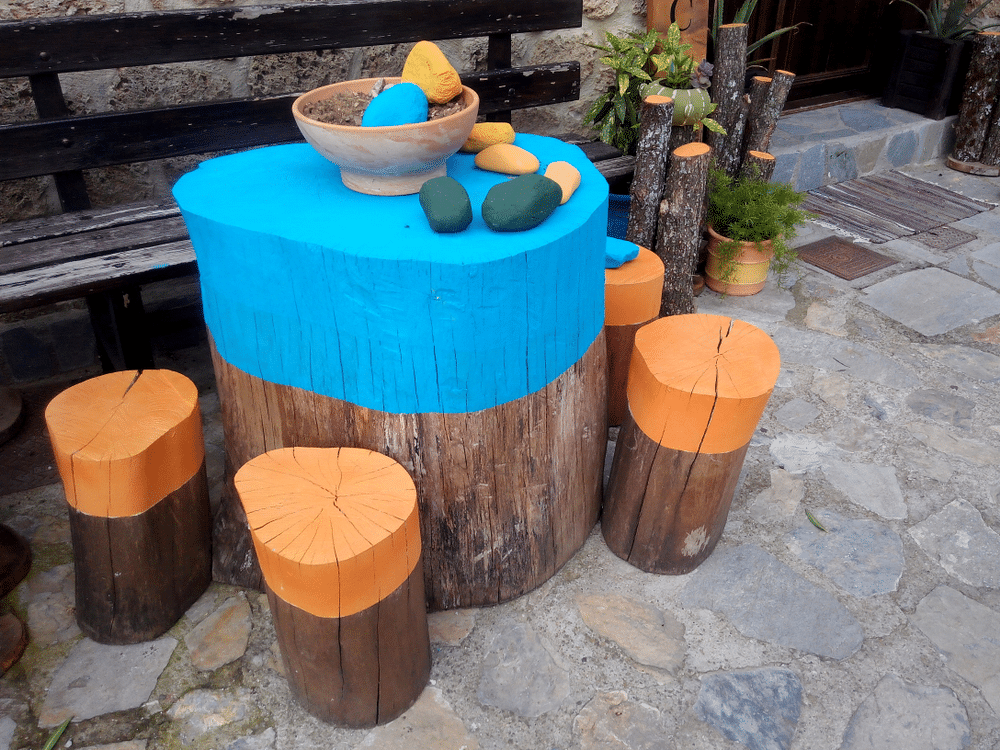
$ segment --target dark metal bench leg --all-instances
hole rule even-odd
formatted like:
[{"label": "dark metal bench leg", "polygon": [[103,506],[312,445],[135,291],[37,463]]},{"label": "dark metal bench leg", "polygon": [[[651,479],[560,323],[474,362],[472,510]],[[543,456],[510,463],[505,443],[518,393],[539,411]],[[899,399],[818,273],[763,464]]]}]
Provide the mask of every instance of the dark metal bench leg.
[{"label": "dark metal bench leg", "polygon": [[139,288],[131,287],[120,291],[89,295],[87,299],[92,324],[97,340],[98,351],[103,369],[107,372],[134,369],[145,369],[154,367],[151,339]]}]

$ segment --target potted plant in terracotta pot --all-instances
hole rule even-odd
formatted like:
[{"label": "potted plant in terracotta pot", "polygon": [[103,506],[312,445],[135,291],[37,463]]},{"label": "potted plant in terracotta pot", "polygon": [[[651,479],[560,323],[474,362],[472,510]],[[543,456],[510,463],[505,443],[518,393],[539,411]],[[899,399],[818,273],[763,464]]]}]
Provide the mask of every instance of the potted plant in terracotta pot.
[{"label": "potted plant in terracotta pot", "polygon": [[806,196],[795,191],[791,184],[765,182],[750,176],[730,177],[719,169],[710,173],[707,218],[709,238],[705,283],[716,292],[736,296],[748,296],[760,292],[763,288],[769,271],[775,273],[780,283],[797,259],[797,253],[786,243],[794,234],[796,227],[808,218],[808,213],[798,207]]},{"label": "potted plant in terracotta pot", "polygon": [[900,32],[899,49],[882,98],[883,105],[912,111],[932,119],[941,119],[958,111],[964,78],[968,67],[969,57],[966,39],[977,32],[1000,24],[976,25],[976,21],[992,0],[984,0],[966,12],[967,0],[932,0],[926,11],[909,0],[901,0],[921,13],[927,27],[924,31],[905,30]]}]

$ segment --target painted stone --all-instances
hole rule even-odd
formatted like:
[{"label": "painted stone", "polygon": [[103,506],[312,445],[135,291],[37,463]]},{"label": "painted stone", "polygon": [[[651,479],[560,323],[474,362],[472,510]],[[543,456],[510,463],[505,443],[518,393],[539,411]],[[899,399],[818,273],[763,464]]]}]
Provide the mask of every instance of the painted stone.
[{"label": "painted stone", "polygon": [[516,176],[534,173],[540,168],[540,162],[534,155],[522,148],[512,144],[502,143],[487,147],[475,156],[475,166],[483,170]]},{"label": "painted stone", "polygon": [[566,161],[559,161],[549,164],[543,175],[553,180],[560,186],[562,193],[561,204],[565,204],[571,197],[580,184],[581,178],[580,172]]},{"label": "painted stone", "polygon": [[464,231],[471,223],[473,216],[470,199],[464,187],[456,179],[446,176],[442,176],[431,179],[424,183],[419,192],[419,202],[426,216],[431,229],[439,233],[452,233]]},{"label": "painted stone", "polygon": [[516,136],[514,129],[509,123],[499,122],[481,122],[474,125],[469,137],[460,150],[466,153],[478,153],[490,146],[500,144],[512,144]]},{"label": "painted stone", "polygon": [[428,41],[419,41],[413,48],[405,61],[401,76],[403,81],[416,84],[421,88],[430,102],[439,104],[446,103],[461,93],[462,85],[458,72],[450,63],[437,45]]},{"label": "painted stone", "polygon": [[605,250],[605,269],[612,269],[617,268],[625,263],[638,257],[639,251],[639,246],[634,243],[614,237],[608,237]]},{"label": "painted stone", "polygon": [[482,205],[482,216],[488,227],[496,232],[526,231],[539,225],[554,212],[559,205],[562,193],[557,183],[545,176],[534,174],[525,174],[490,188]]},{"label": "painted stone", "polygon": [[362,119],[362,126],[367,127],[391,126],[426,122],[428,109],[428,99],[418,85],[410,83],[400,83],[386,89],[372,100],[364,112]]}]

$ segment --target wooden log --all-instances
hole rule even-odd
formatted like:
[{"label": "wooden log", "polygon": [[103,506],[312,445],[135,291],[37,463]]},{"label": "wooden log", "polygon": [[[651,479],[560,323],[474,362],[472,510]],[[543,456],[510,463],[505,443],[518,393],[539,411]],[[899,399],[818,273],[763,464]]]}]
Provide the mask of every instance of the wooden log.
[{"label": "wooden log", "polygon": [[640,115],[641,126],[637,145],[635,170],[631,188],[631,202],[625,240],[648,248],[655,243],[657,216],[669,154],[668,148],[672,126],[673,108],[673,98],[661,96],[647,96],[642,103]]},{"label": "wooden log", "polygon": [[990,117],[990,121],[980,159],[981,169],[972,173],[994,176],[1000,173],[997,169],[1000,165],[1000,106],[994,106]]},{"label": "wooden log", "polygon": [[668,180],[660,208],[659,227],[655,252],[664,263],[665,270],[660,315],[675,315],[694,312],[693,277],[696,269],[711,150],[706,143],[693,143],[681,147],[673,152]]},{"label": "wooden log", "polygon": [[56,396],[46,408],[45,417],[68,504],[76,574],[76,617],[82,631],[100,643],[125,644],[154,639],[169,629],[206,589],[211,579],[211,524],[201,420],[195,385],[181,374],[163,370],[113,372],[75,385]]},{"label": "wooden log", "polygon": [[399,716],[416,701],[429,679],[431,658],[425,606],[416,486],[399,463],[376,452],[352,448],[282,448],[258,456],[241,467],[233,480],[247,518],[256,553],[261,565],[286,674],[293,695],[313,716],[354,729],[386,723]]},{"label": "wooden log", "polygon": [[776,164],[776,159],[772,154],[758,151],[748,151],[741,166],[740,177],[760,180],[768,183],[773,175]]},{"label": "wooden log", "polygon": [[717,31],[714,68],[710,90],[712,101],[718,105],[712,116],[726,131],[726,135],[709,131],[706,135],[705,140],[717,154],[726,152],[725,145],[740,116],[741,104],[745,91],[746,56],[748,28],[746,24],[722,24]]},{"label": "wooden log", "polygon": [[[415,479],[421,508],[421,532],[427,606],[432,610],[495,604],[525,594],[553,576],[583,544],[597,520],[600,507],[606,430],[607,368],[603,331],[577,364],[540,391],[494,408],[465,414],[400,414],[370,409],[303,389],[266,382],[224,361],[212,343],[226,438],[226,466],[242,466],[246,461],[276,447],[301,445],[323,447],[346,445],[380,451],[404,465]],[[227,486],[215,519],[215,546],[227,551],[226,570],[243,574],[252,586],[261,587],[260,569],[247,530],[246,516],[231,486]]]},{"label": "wooden log", "polygon": [[[671,131],[670,137],[669,148],[670,153],[672,153],[681,146],[702,141],[703,132],[703,128],[696,128],[692,125],[686,125],[684,126],[674,126]],[[666,168],[667,174],[669,174],[669,160]]]},{"label": "wooden log", "polygon": [[750,104],[749,96],[744,95],[739,99],[728,129],[728,135],[721,143],[722,151],[716,154],[715,162],[717,167],[724,171],[730,176],[735,176],[739,169],[743,158],[743,147],[744,135]]},{"label": "wooden log", "polygon": [[765,96],[754,98],[753,89],[751,93],[751,107],[747,117],[747,124],[744,142],[744,153],[751,151],[768,151],[770,140],[782,111],[796,75],[787,71],[778,70],[773,75]]},{"label": "wooden log", "polygon": [[627,412],[626,386],[635,333],[638,329],[658,316],[663,286],[664,264],[656,254],[644,247],[640,247],[636,258],[615,269],[606,269],[605,304],[605,333],[607,341],[608,383],[608,416],[609,426],[619,426],[623,421]]},{"label": "wooden log", "polygon": [[773,341],[761,330],[745,322],[715,315],[684,315],[658,319],[637,331],[628,387],[629,414],[619,434],[602,519],[602,533],[611,551],[646,572],[684,574],[694,569],[710,555],[722,534],[746,451],[778,376],[781,358]]},{"label": "wooden log", "polygon": [[997,82],[1000,77],[1000,32],[985,31],[977,33],[971,40],[972,48],[970,64],[966,76],[959,114],[955,129],[955,144],[951,157],[958,162],[980,162],[997,94]]},{"label": "wooden log", "polygon": [[[432,231],[415,195],[387,201],[353,192],[329,177],[328,162],[307,144],[261,149],[221,157],[181,178],[173,190],[189,224],[198,259],[206,321],[214,345],[229,472],[258,455],[278,447],[360,447],[389,455],[413,473],[421,506],[426,592],[432,609],[498,603],[528,592],[552,576],[586,541],[600,510],[607,419],[604,323],[604,260],[607,241],[608,183],[578,148],[554,139],[522,134],[518,141],[543,162],[567,161],[581,173],[581,184],[567,203],[537,228],[521,232],[495,232],[476,220],[460,236]],[[228,486],[216,516],[216,576],[232,584],[261,586],[260,572],[239,503]],[[470,155],[456,154],[448,162],[477,206],[507,176],[474,168]],[[217,196],[231,183],[244,186],[237,209]],[[253,236],[248,247],[233,238]]]}]

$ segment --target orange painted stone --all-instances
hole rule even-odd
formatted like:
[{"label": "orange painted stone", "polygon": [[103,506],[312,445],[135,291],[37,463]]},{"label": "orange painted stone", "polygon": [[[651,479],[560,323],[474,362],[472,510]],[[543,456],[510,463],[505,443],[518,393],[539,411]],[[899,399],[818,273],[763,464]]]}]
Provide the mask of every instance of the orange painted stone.
[{"label": "orange painted stone", "polygon": [[555,181],[560,187],[562,191],[562,197],[560,205],[564,204],[568,201],[579,186],[581,181],[581,176],[579,171],[567,162],[563,161],[557,161],[549,164],[544,173],[544,176]]},{"label": "orange painted stone", "polygon": [[526,150],[513,144],[501,143],[487,147],[475,156],[475,166],[481,169],[514,176],[535,173],[540,167],[539,159]]},{"label": "orange painted stone", "polygon": [[516,134],[513,128],[509,123],[497,122],[479,122],[474,125],[468,139],[460,150],[466,153],[478,153],[490,146],[504,143],[511,144],[515,141]]}]

